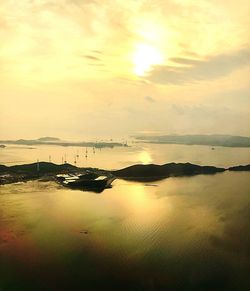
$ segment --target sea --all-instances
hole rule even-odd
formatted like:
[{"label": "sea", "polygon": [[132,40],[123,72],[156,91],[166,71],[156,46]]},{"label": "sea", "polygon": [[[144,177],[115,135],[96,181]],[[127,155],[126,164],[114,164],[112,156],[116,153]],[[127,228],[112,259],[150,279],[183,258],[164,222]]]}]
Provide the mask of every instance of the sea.
[{"label": "sea", "polygon": [[[111,188],[99,193],[68,189],[54,182],[48,181],[33,181],[0,186],[0,290],[153,290],[250,290],[250,172],[236,172],[227,171],[211,175],[200,175],[189,177],[171,177],[163,180],[148,183],[142,182],[132,182],[119,179],[114,181]],[[82,167],[90,167],[106,169],[119,169],[135,164],[163,164],[171,162],[188,162],[200,165],[208,165],[227,168],[232,166],[250,164],[250,149],[188,145],[175,145],[132,143],[127,147],[102,148],[100,149],[43,145],[35,146],[8,145],[0,150],[0,164],[9,165],[48,161],[60,164],[66,162]]]}]

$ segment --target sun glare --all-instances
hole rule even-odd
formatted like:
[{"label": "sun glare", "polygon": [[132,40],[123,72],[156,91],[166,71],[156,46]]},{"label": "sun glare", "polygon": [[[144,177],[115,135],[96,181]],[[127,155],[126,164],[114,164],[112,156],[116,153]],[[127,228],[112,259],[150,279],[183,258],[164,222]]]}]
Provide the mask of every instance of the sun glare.
[{"label": "sun glare", "polygon": [[144,151],[139,154],[139,159],[142,164],[148,164],[152,162],[152,160],[151,155],[146,151]]},{"label": "sun glare", "polygon": [[153,65],[161,64],[163,61],[163,57],[158,49],[150,45],[146,44],[139,44],[136,48],[136,49],[135,53],[133,57],[134,69],[135,74],[139,76],[142,76],[150,70]]}]

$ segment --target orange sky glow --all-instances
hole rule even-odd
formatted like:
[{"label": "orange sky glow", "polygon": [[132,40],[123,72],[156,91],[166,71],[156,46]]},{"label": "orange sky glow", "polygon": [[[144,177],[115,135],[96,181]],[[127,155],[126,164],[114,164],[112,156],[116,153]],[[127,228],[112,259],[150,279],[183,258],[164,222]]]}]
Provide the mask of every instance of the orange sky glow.
[{"label": "orange sky glow", "polygon": [[83,138],[101,136],[120,136],[146,132],[153,132],[175,134],[192,133],[219,133],[243,135],[250,135],[250,117],[249,78],[250,72],[249,1],[245,0],[234,1],[230,0],[166,0],[142,1],[126,0],[24,0],[20,1],[2,0],[0,4],[0,138],[34,138],[45,135]]}]

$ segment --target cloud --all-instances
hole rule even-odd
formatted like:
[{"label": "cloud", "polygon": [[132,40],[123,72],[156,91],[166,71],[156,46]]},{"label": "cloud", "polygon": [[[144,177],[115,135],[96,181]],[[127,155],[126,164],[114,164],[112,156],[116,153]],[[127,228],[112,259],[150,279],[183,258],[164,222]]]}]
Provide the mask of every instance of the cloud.
[{"label": "cloud", "polygon": [[99,50],[92,50],[92,52],[99,54],[103,54],[103,52]]},{"label": "cloud", "polygon": [[97,57],[90,55],[85,55],[82,57],[92,60],[97,61],[101,61],[101,59]]},{"label": "cloud", "polygon": [[101,66],[101,67],[105,66],[103,63],[87,63],[87,65],[92,66],[98,66],[96,67]]},{"label": "cloud", "polygon": [[185,65],[196,65],[202,63],[202,61],[198,60],[183,58],[170,58],[170,62],[171,61],[178,64]]},{"label": "cloud", "polygon": [[152,102],[155,102],[155,99],[149,96],[146,96],[144,97],[146,101],[154,103]]},{"label": "cloud", "polygon": [[153,70],[150,73],[146,78],[151,81],[162,84],[182,84],[205,80],[211,80],[219,78],[229,74],[234,71],[242,67],[250,64],[250,48],[245,48],[229,54],[223,54],[219,55],[203,60],[198,60],[182,58],[174,58],[170,59],[173,63],[184,66],[179,67],[171,66],[154,66]]}]

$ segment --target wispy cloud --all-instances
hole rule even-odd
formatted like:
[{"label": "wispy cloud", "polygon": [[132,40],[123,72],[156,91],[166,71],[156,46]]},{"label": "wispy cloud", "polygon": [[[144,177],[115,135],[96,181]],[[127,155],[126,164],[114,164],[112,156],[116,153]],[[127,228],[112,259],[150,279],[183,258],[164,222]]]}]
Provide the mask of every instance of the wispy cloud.
[{"label": "wispy cloud", "polygon": [[96,67],[100,66],[101,67],[106,66],[102,63],[87,63],[88,65],[93,66],[98,66]]},{"label": "wispy cloud", "polygon": [[97,57],[90,55],[85,55],[82,57],[92,60],[97,61],[101,61],[101,59]]},{"label": "wispy cloud", "polygon": [[153,97],[149,96],[146,96],[144,97],[146,101],[153,103],[155,102],[155,99]]},{"label": "wispy cloud", "polygon": [[223,54],[219,55],[203,60],[199,60],[180,58],[173,58],[169,60],[181,66],[176,67],[172,66],[155,66],[148,76],[146,78],[151,81],[158,83],[165,84],[182,84],[205,80],[211,80],[222,77],[229,74],[234,71],[241,68],[241,67],[250,65],[250,48],[245,48],[229,54]]}]

